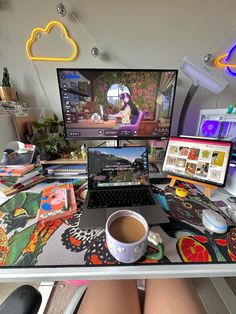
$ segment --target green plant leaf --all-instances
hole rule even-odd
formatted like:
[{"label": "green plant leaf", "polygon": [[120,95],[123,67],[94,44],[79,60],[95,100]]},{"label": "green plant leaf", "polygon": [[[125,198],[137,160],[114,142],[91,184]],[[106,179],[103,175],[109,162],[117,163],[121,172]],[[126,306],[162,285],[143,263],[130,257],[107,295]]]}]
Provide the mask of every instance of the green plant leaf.
[{"label": "green plant leaf", "polygon": [[[53,114],[52,117],[48,117],[43,120],[43,122],[39,123],[37,122],[33,124],[36,126],[37,131],[35,135],[34,136],[33,143],[37,146],[42,149],[43,148],[48,152],[52,153],[53,154],[57,153],[59,149],[60,149],[67,146],[69,142],[66,139],[64,134],[61,130],[61,126],[63,131],[64,124],[63,121],[59,121],[59,120],[56,114]],[[54,133],[52,134],[49,133]]]},{"label": "green plant leaf", "polygon": [[32,122],[33,127],[38,128],[44,127],[44,125],[35,121]]},{"label": "green plant leaf", "polygon": [[57,121],[58,121],[58,118],[56,114],[53,114],[54,120]]},{"label": "green plant leaf", "polygon": [[14,211],[15,211],[16,208],[21,208],[24,203],[27,197],[27,196],[26,192],[20,192],[16,194],[13,197],[0,207],[0,210],[5,213],[8,212],[8,213]]},{"label": "green plant leaf", "polygon": [[38,212],[40,205],[41,194],[37,193],[27,193],[27,197],[24,203],[24,207],[29,215],[34,215],[36,216]]},{"label": "green plant leaf", "polygon": [[49,139],[47,135],[48,134],[42,133],[37,137],[37,142],[40,143],[45,143],[49,142]]},{"label": "green plant leaf", "polygon": [[14,264],[22,253],[23,249],[26,247],[30,240],[30,237],[34,230],[36,226],[36,224],[33,224],[33,225],[27,228],[20,232],[15,232],[13,236],[9,239],[8,244],[10,248],[5,264],[7,266]]}]

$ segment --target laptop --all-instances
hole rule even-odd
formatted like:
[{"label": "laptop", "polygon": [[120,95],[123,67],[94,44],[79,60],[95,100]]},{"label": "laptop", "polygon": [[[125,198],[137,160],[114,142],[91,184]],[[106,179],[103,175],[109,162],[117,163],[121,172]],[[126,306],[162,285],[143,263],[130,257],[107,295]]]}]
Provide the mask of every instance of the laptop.
[{"label": "laptop", "polygon": [[79,227],[85,229],[105,227],[107,218],[113,213],[122,209],[128,209],[139,213],[147,220],[148,224],[153,225],[170,222],[168,218],[161,206],[156,200],[149,183],[148,151],[146,146],[126,146],[124,147],[92,147],[88,148],[88,191],[80,220]]}]

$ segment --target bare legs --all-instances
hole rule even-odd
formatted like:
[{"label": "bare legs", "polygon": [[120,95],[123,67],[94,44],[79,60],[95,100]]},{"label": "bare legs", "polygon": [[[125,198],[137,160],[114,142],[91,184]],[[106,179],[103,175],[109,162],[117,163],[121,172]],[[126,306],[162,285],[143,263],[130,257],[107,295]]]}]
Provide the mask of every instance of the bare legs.
[{"label": "bare legs", "polygon": [[141,310],[137,288],[136,284],[136,280],[110,280],[106,281],[91,281],[85,295],[78,312],[80,314],[141,314]]},{"label": "bare legs", "polygon": [[[109,281],[93,281],[90,283],[79,310],[79,314],[128,314],[141,314],[139,298],[135,280],[111,280]],[[152,314],[156,313],[165,314],[190,314],[200,314],[205,313],[201,303],[191,285],[188,279],[152,279],[146,281],[144,312],[144,314]]]},{"label": "bare legs", "polygon": [[144,311],[145,314],[152,314],[156,313],[167,314],[190,314],[188,313],[195,314],[205,313],[204,309],[200,301],[189,280],[179,278],[181,279],[158,279],[146,280],[145,298]]}]

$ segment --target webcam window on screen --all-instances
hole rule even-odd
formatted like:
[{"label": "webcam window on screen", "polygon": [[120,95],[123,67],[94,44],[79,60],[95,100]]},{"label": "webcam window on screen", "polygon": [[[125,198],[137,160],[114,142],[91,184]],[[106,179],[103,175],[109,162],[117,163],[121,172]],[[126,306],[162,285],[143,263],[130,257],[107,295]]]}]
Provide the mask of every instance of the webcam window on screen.
[{"label": "webcam window on screen", "polygon": [[179,138],[171,137],[168,143],[163,167],[163,171],[168,173],[174,175],[208,183],[215,185],[222,186],[224,185],[229,162],[230,153],[232,144],[230,142],[226,142],[210,140],[206,140],[183,138]]}]

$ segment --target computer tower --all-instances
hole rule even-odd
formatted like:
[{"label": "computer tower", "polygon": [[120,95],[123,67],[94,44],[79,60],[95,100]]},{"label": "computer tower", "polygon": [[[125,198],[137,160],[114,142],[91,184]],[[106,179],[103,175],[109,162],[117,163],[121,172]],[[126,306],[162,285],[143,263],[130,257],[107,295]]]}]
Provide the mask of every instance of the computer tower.
[{"label": "computer tower", "polygon": [[232,141],[233,143],[233,149],[230,162],[232,166],[235,165],[236,167],[236,113],[230,113],[232,114],[227,113],[227,108],[223,109],[211,109],[201,110],[200,112],[198,125],[196,135],[201,137],[208,138],[213,138],[221,140]]},{"label": "computer tower", "polygon": [[233,146],[227,180],[225,188],[228,192],[236,196],[236,113],[227,113],[227,108],[223,109],[208,109],[200,111],[199,120],[196,134],[197,136],[213,138],[221,140],[227,140],[233,142]]}]

